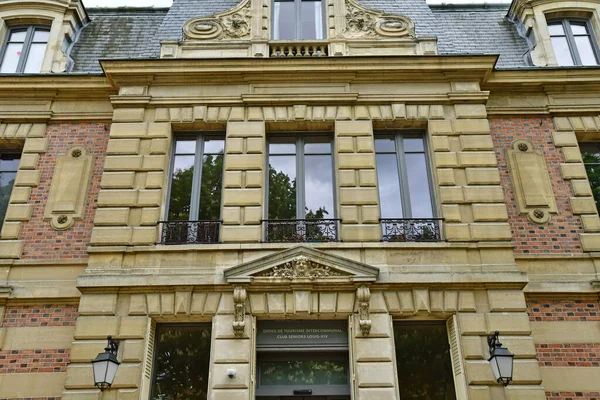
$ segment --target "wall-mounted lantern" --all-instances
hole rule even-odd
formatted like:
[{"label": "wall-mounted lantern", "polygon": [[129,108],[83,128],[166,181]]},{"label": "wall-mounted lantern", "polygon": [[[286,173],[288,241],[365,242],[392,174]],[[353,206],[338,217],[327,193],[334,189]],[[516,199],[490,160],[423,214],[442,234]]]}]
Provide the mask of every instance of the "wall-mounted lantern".
[{"label": "wall-mounted lantern", "polygon": [[495,335],[487,337],[488,341],[490,357],[488,361],[490,362],[493,372],[498,383],[500,383],[506,386],[512,381],[513,375],[513,368],[514,354],[510,353],[507,348],[502,347],[502,344],[499,340],[499,331],[495,331]]},{"label": "wall-mounted lantern", "polygon": [[110,387],[113,383],[118,367],[120,363],[117,358],[118,344],[117,342],[113,341],[111,336],[107,336],[108,344],[103,353],[99,353],[97,357],[92,362],[95,386],[96,386],[102,391]]}]

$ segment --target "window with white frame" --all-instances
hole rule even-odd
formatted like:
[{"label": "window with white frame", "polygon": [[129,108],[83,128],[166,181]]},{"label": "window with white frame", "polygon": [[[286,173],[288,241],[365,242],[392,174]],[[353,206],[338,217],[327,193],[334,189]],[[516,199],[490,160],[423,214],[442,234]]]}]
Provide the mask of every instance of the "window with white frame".
[{"label": "window with white frame", "polygon": [[0,73],[40,73],[45,55],[50,32],[49,26],[33,26],[13,27],[8,30],[4,44],[2,48],[1,55]]},{"label": "window with white frame", "polygon": [[548,28],[557,63],[561,66],[588,65],[599,65],[599,52],[597,43],[589,20],[575,19],[559,19],[548,21]]},{"label": "window with white frame", "polygon": [[414,132],[400,132],[375,134],[375,143],[381,214],[381,218],[432,218],[434,214],[432,191],[428,161],[426,151],[426,144],[422,133]]},{"label": "window with white frame", "polygon": [[273,0],[272,37],[273,40],[319,40],[324,39],[325,30],[324,7],[324,2],[321,0]]},{"label": "window with white frame", "polygon": [[12,190],[15,181],[20,159],[20,153],[14,152],[6,152],[0,151],[0,232],[2,228],[9,202]]}]

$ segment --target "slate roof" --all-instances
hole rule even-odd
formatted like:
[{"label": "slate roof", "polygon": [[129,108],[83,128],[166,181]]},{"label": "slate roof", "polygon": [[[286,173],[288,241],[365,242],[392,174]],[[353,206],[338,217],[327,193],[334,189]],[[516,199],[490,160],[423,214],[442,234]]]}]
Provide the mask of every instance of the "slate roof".
[{"label": "slate roof", "polygon": [[[87,9],[91,22],[83,28],[73,47],[70,55],[75,61],[71,72],[84,73],[103,73],[97,59],[110,58],[157,58],[160,53],[160,42],[164,40],[182,40],[182,26],[190,18],[211,15],[234,7],[242,0],[175,0],[170,9],[138,8],[104,9]],[[527,58],[528,47],[524,38],[520,37],[514,24],[506,19],[508,5],[454,5],[428,6],[425,0],[356,0],[361,4],[368,8],[392,14],[404,15],[414,20],[417,37],[437,37],[439,53],[444,55],[463,54],[500,54],[497,68],[528,67]]]}]

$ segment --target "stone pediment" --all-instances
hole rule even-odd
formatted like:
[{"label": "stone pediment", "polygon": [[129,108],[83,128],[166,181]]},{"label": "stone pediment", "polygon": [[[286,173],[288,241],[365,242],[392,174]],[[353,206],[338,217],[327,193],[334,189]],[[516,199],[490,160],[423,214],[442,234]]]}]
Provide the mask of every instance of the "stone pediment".
[{"label": "stone pediment", "polygon": [[375,267],[304,246],[293,247],[228,269],[224,273],[227,283],[247,283],[256,281],[273,282],[271,281],[297,282],[333,281],[344,282],[375,282],[379,273],[379,269]]}]

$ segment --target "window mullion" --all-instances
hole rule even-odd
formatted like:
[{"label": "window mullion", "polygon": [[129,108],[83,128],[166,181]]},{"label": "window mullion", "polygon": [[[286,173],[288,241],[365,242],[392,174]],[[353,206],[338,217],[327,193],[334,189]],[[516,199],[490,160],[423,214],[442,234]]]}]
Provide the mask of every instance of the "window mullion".
[{"label": "window mullion", "polygon": [[403,141],[403,137],[399,132],[395,136],[396,154],[397,156],[398,172],[401,198],[402,200],[403,218],[412,218],[412,211],[410,201],[410,196],[408,182],[408,177],[406,171],[406,165],[404,151]]},{"label": "window mullion", "polygon": [[190,213],[189,220],[199,220],[199,210],[200,190],[202,171],[202,166],[203,152],[204,142],[202,136],[198,136],[196,140],[196,147],[194,163],[194,169],[192,181],[192,188],[190,209]]},{"label": "window mullion", "polygon": [[304,142],[303,138],[299,135],[296,139],[296,204],[296,215],[297,219],[305,219],[305,186],[304,155]]},{"label": "window mullion", "polygon": [[35,28],[33,26],[29,26],[24,41],[16,71],[18,73],[23,73],[25,68],[28,57]]},{"label": "window mullion", "polygon": [[579,55],[579,50],[574,39],[574,36],[572,32],[569,20],[564,19],[563,22],[563,28],[567,42],[571,52],[573,59],[575,65],[582,65],[581,59]]}]

